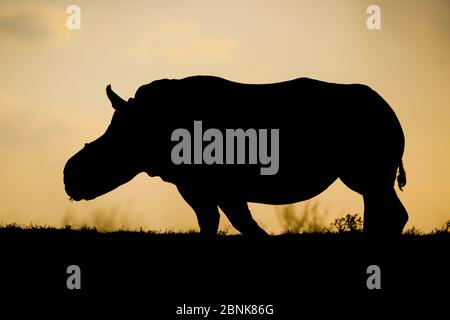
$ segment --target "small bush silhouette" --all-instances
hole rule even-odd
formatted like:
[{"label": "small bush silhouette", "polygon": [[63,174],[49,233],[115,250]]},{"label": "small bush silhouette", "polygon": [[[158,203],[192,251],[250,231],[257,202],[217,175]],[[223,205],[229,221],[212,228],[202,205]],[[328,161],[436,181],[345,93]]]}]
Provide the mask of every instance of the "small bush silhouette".
[{"label": "small bush silhouette", "polygon": [[332,224],[332,226],[336,228],[339,233],[344,232],[360,232],[362,231],[363,223],[362,218],[358,215],[360,214],[347,214],[347,215],[343,217],[337,218],[335,220]]},{"label": "small bush silhouette", "polygon": [[230,233],[231,225],[227,224],[229,225],[225,225],[222,229],[219,230],[217,234],[220,236],[225,236],[230,235]]},{"label": "small bush silhouette", "polygon": [[78,217],[73,211],[66,211],[62,219],[61,224],[65,229],[80,229],[84,230],[91,229],[101,232],[122,231],[129,230],[129,231],[138,229],[138,226],[133,223],[132,214],[128,211],[120,208],[116,206],[112,206],[111,208],[98,207],[93,209],[86,217]]},{"label": "small bush silhouette", "polygon": [[308,201],[302,211],[297,212],[295,205],[288,205],[277,207],[278,213],[279,211],[278,217],[284,233],[295,233],[312,232],[314,233],[326,231],[324,227],[324,218],[327,212],[320,213],[318,209],[318,202],[312,203]]},{"label": "small bush silhouette", "polygon": [[415,227],[414,225],[413,227],[404,231],[404,234],[407,235],[411,235],[416,236],[423,235],[423,232]]},{"label": "small bush silhouette", "polygon": [[431,233],[434,234],[449,234],[450,232],[450,220],[449,220],[445,222],[442,227],[434,229]]},{"label": "small bush silhouette", "polygon": [[450,232],[450,221],[449,219],[446,223],[444,228],[446,228],[442,231],[449,233],[447,232]]}]

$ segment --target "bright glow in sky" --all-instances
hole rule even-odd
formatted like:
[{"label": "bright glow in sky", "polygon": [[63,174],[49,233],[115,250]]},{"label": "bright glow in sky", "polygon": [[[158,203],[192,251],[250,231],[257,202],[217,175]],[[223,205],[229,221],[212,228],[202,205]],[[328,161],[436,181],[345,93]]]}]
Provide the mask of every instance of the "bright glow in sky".
[{"label": "bright glow in sky", "polygon": [[[103,215],[110,216],[114,224],[153,229],[191,229],[197,227],[195,215],[179,195],[174,186],[142,174],[129,183],[110,193],[90,202],[69,202],[62,181],[62,171],[66,160],[87,142],[93,140],[103,133],[109,123],[113,111],[105,95],[105,86],[111,82],[116,92],[126,99],[134,94],[138,86],[160,78],[177,78],[199,74],[216,75],[240,82],[260,83],[281,81],[304,76],[332,82],[367,84],[382,95],[396,111],[406,135],[406,150],[403,158],[408,178],[407,187],[399,195],[411,217],[407,227],[414,225],[425,232],[450,220],[450,125],[449,76],[450,3],[445,0],[422,0],[376,1],[381,9],[382,30],[368,30],[366,26],[366,9],[373,1],[348,0],[268,1],[92,1],[78,0],[81,11],[81,30],[67,30],[67,3],[59,1],[0,1],[0,142],[0,221],[59,225],[87,221],[93,223]],[[338,182],[312,201],[318,201],[321,209],[329,211],[325,221],[347,213],[362,212],[362,198]],[[252,205],[254,217],[266,230],[280,232],[280,227],[275,209],[271,206]]]}]

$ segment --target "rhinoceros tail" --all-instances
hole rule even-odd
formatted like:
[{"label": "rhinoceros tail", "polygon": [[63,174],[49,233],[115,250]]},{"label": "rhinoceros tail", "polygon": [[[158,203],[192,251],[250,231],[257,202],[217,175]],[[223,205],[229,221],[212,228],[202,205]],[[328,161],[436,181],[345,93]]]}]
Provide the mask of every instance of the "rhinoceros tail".
[{"label": "rhinoceros tail", "polygon": [[397,177],[397,181],[399,189],[402,191],[403,191],[403,187],[405,186],[407,181],[406,177],[406,173],[404,168],[403,165],[402,161],[401,160],[398,168],[399,172],[399,173]]}]

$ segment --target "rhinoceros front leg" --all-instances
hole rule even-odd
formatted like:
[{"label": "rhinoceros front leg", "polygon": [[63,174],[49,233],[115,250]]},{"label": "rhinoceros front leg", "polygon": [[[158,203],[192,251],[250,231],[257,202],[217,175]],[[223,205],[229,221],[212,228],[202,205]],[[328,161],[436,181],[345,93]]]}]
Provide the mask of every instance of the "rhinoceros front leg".
[{"label": "rhinoceros front leg", "polygon": [[224,201],[219,201],[219,206],[223,211],[228,218],[232,225],[240,232],[244,235],[255,236],[268,235],[256,222],[252,217],[251,213],[248,207],[247,202],[243,201],[235,200],[226,200]]},{"label": "rhinoceros front leg", "polygon": [[186,202],[189,204],[196,214],[198,222],[200,229],[200,233],[204,235],[216,235],[218,230],[219,224],[220,216],[216,202],[212,200],[207,197],[205,197],[204,193],[197,191],[193,188],[188,186],[177,186],[180,193]]}]

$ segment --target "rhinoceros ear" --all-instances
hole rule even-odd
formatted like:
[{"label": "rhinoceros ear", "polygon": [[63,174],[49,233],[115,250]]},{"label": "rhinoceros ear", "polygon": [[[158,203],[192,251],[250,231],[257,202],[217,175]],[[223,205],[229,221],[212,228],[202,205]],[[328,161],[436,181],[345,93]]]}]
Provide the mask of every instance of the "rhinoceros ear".
[{"label": "rhinoceros ear", "polygon": [[106,92],[108,97],[111,102],[113,108],[116,110],[120,109],[124,107],[126,103],[126,101],[124,100],[112,90],[111,85],[108,85],[106,88]]}]

